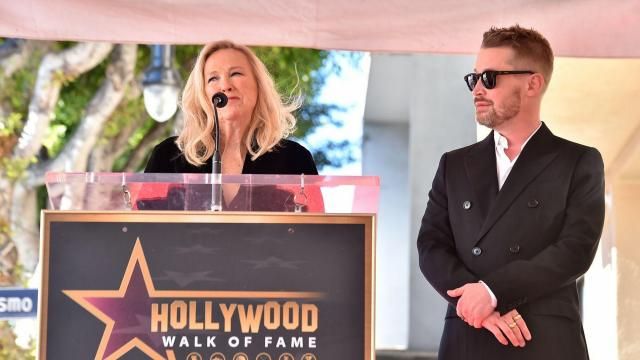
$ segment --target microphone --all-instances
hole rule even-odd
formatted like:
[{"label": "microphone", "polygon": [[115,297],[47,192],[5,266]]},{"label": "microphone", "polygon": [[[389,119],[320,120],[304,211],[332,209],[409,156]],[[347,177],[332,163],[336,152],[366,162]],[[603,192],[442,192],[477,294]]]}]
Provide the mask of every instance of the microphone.
[{"label": "microphone", "polygon": [[214,138],[215,148],[212,160],[212,192],[211,211],[222,211],[222,199],[221,174],[222,176],[221,167],[221,158],[219,150],[220,144],[220,132],[217,108],[223,108],[228,102],[228,98],[223,92],[219,92],[212,95],[212,100],[214,111]]},{"label": "microphone", "polygon": [[212,96],[212,102],[216,108],[221,108],[225,107],[228,102],[228,98],[224,93],[220,92],[217,93]]}]

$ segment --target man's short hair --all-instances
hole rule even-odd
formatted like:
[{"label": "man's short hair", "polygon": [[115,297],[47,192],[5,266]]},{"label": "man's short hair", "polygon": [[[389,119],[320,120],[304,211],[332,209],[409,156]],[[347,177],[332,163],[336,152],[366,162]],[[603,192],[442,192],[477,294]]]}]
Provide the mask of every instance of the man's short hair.
[{"label": "man's short hair", "polygon": [[531,70],[542,73],[547,86],[550,80],[553,70],[554,55],[547,39],[535,30],[523,28],[517,25],[503,28],[493,27],[483,35],[482,48],[508,47],[514,50],[517,62],[517,60],[531,61],[537,68]]}]

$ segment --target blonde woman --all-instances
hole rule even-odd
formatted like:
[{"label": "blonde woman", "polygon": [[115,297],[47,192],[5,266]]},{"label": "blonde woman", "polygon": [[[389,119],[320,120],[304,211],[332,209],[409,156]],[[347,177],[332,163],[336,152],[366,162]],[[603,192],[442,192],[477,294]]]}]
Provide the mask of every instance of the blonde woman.
[{"label": "blonde woman", "polygon": [[220,41],[205,46],[200,53],[183,91],[181,106],[185,116],[185,125],[179,137],[170,137],[156,146],[145,169],[148,173],[210,173],[214,148],[214,133],[213,110],[211,99],[214,93],[223,92],[229,99],[228,104],[219,110],[220,130],[220,149],[223,174],[317,174],[317,169],[309,151],[300,145],[286,138],[292,133],[296,121],[292,113],[298,105],[283,103],[265,66],[249,48],[227,41]]},{"label": "blonde woman", "polygon": [[[212,95],[220,91],[228,97],[228,104],[219,110],[220,150],[223,174],[297,174],[318,175],[317,168],[309,151],[298,143],[286,139],[294,129],[296,120],[292,113],[299,105],[284,103],[277,91],[273,81],[265,66],[249,48],[227,41],[221,41],[204,46],[186,83],[181,102],[185,125],[180,135],[166,139],[155,147],[145,169],[146,173],[210,173],[212,169],[212,157],[215,147],[213,134],[219,130],[214,128],[213,106],[211,101]],[[230,201],[236,195],[227,191],[225,200]]]}]

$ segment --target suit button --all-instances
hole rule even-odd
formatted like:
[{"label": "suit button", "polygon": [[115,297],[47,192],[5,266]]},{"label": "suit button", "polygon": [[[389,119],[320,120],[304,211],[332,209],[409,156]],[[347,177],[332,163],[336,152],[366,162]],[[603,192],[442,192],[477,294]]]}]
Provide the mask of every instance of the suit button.
[{"label": "suit button", "polygon": [[527,205],[529,208],[534,208],[538,207],[539,203],[539,201],[535,199],[531,200],[527,203]]},{"label": "suit button", "polygon": [[465,210],[469,210],[470,209],[472,205],[470,201],[464,201],[463,203],[463,207]]},{"label": "suit button", "polygon": [[482,252],[482,249],[478,247],[474,247],[472,250],[472,254],[475,256],[480,256]]},{"label": "suit button", "polygon": [[519,253],[520,249],[520,246],[516,244],[517,245],[512,245],[509,249],[511,253],[515,254]]}]

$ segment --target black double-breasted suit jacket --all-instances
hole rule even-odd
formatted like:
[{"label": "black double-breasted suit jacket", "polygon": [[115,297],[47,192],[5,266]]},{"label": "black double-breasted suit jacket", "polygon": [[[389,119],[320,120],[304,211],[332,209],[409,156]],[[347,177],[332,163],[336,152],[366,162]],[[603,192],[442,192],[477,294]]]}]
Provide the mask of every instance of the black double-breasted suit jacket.
[{"label": "black double-breasted suit jacket", "polygon": [[[588,359],[580,317],[576,279],[587,271],[595,255],[604,220],[604,170],[601,155],[596,149],[571,142],[553,135],[543,123],[521,152],[502,188],[498,190],[494,137],[493,133],[479,143],[443,154],[433,183],[417,240],[420,268],[429,282],[449,302],[440,348],[440,359]],[[488,330],[470,327],[456,316],[456,299],[447,296],[446,291],[482,279],[498,299],[497,309],[501,314],[515,308],[523,317],[532,333],[532,340],[523,348],[501,345]]]}]

